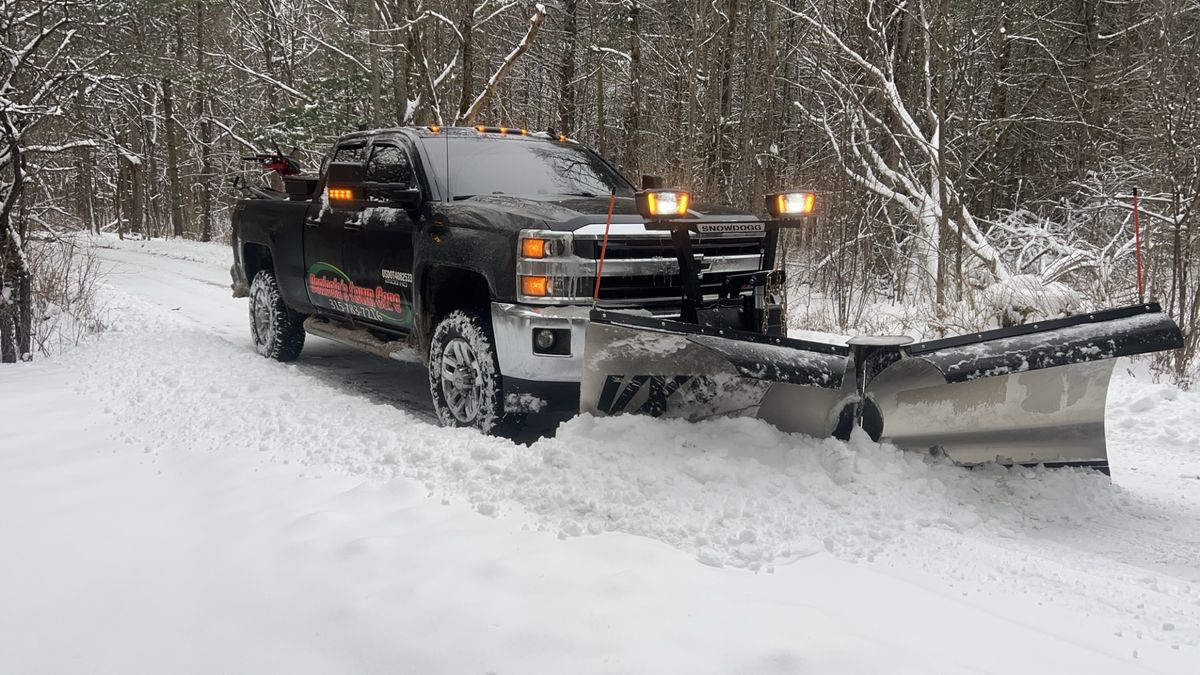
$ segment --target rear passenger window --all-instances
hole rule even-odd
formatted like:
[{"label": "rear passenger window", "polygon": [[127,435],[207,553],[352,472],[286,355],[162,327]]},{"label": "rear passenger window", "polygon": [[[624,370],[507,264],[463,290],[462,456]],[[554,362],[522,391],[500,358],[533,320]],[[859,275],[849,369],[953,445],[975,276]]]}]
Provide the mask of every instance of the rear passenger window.
[{"label": "rear passenger window", "polygon": [[401,184],[410,184],[414,181],[411,163],[406,151],[400,147],[389,145],[377,145],[373,148],[370,160],[367,165],[366,180],[370,182]]},{"label": "rear passenger window", "polygon": [[342,146],[337,149],[333,157],[332,162],[341,163],[361,163],[365,158],[366,148],[364,144],[349,146]]}]

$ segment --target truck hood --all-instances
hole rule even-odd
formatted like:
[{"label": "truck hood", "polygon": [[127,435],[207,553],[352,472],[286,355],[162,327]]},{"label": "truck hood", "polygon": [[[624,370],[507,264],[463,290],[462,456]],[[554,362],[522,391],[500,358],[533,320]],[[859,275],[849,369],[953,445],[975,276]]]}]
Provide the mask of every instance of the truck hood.
[{"label": "truck hood", "polygon": [[[565,231],[571,231],[586,225],[605,222],[609,206],[609,197],[558,196],[524,197],[501,195],[482,195],[452,203],[455,217],[490,223],[492,227],[508,229],[537,228]],[[731,222],[760,221],[758,217],[732,208],[708,204],[697,204],[690,211],[699,221],[718,222]],[[632,197],[617,197],[613,205],[613,223],[643,223]]]}]

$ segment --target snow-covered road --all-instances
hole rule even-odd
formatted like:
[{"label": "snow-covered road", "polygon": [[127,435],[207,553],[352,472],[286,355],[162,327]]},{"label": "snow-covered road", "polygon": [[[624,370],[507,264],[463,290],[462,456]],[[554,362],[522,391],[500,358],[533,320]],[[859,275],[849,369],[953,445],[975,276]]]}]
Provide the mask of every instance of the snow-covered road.
[{"label": "snow-covered road", "polygon": [[969,472],[863,441],[846,444],[785,435],[750,420],[687,424],[636,418],[576,419],[529,447],[432,425],[422,369],[366,356],[313,338],[295,365],[272,364],[254,354],[247,335],[245,302],[229,296],[227,249],[182,242],[120,242],[102,241],[114,331],[60,358],[0,371],[0,409],[5,420],[0,475],[0,672],[209,673],[561,673],[1200,672],[1200,397],[1122,373],[1109,398],[1109,436],[1115,480],[1080,471]]}]

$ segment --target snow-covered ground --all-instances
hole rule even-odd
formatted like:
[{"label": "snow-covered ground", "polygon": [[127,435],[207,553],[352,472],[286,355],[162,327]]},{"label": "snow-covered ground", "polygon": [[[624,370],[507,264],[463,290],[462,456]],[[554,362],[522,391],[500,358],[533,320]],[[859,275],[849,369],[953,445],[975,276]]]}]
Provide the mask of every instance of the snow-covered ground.
[{"label": "snow-covered ground", "polygon": [[1109,439],[1114,479],[1079,471],[967,471],[860,440],[848,444],[784,435],[750,419],[688,424],[639,418],[576,419],[529,446],[434,426],[421,367],[376,359],[312,337],[300,361],[287,366],[260,359],[249,345],[245,302],[228,294],[228,250],[220,245],[102,240],[113,331],[63,356],[0,370],[0,551],[0,672],[25,673],[979,673],[1200,673],[1200,397],[1121,372],[1109,397]]}]

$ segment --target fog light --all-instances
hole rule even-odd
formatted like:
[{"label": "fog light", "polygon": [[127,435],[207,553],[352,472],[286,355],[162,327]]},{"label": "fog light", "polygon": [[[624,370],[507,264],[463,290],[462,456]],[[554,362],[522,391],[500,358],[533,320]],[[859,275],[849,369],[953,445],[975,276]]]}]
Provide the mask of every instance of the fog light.
[{"label": "fog light", "polygon": [[535,345],[539,351],[549,351],[554,346],[556,339],[554,332],[548,329],[539,329],[535,331]]},{"label": "fog light", "polygon": [[569,328],[534,328],[531,333],[532,350],[534,354],[549,356],[571,356],[571,332]]}]

